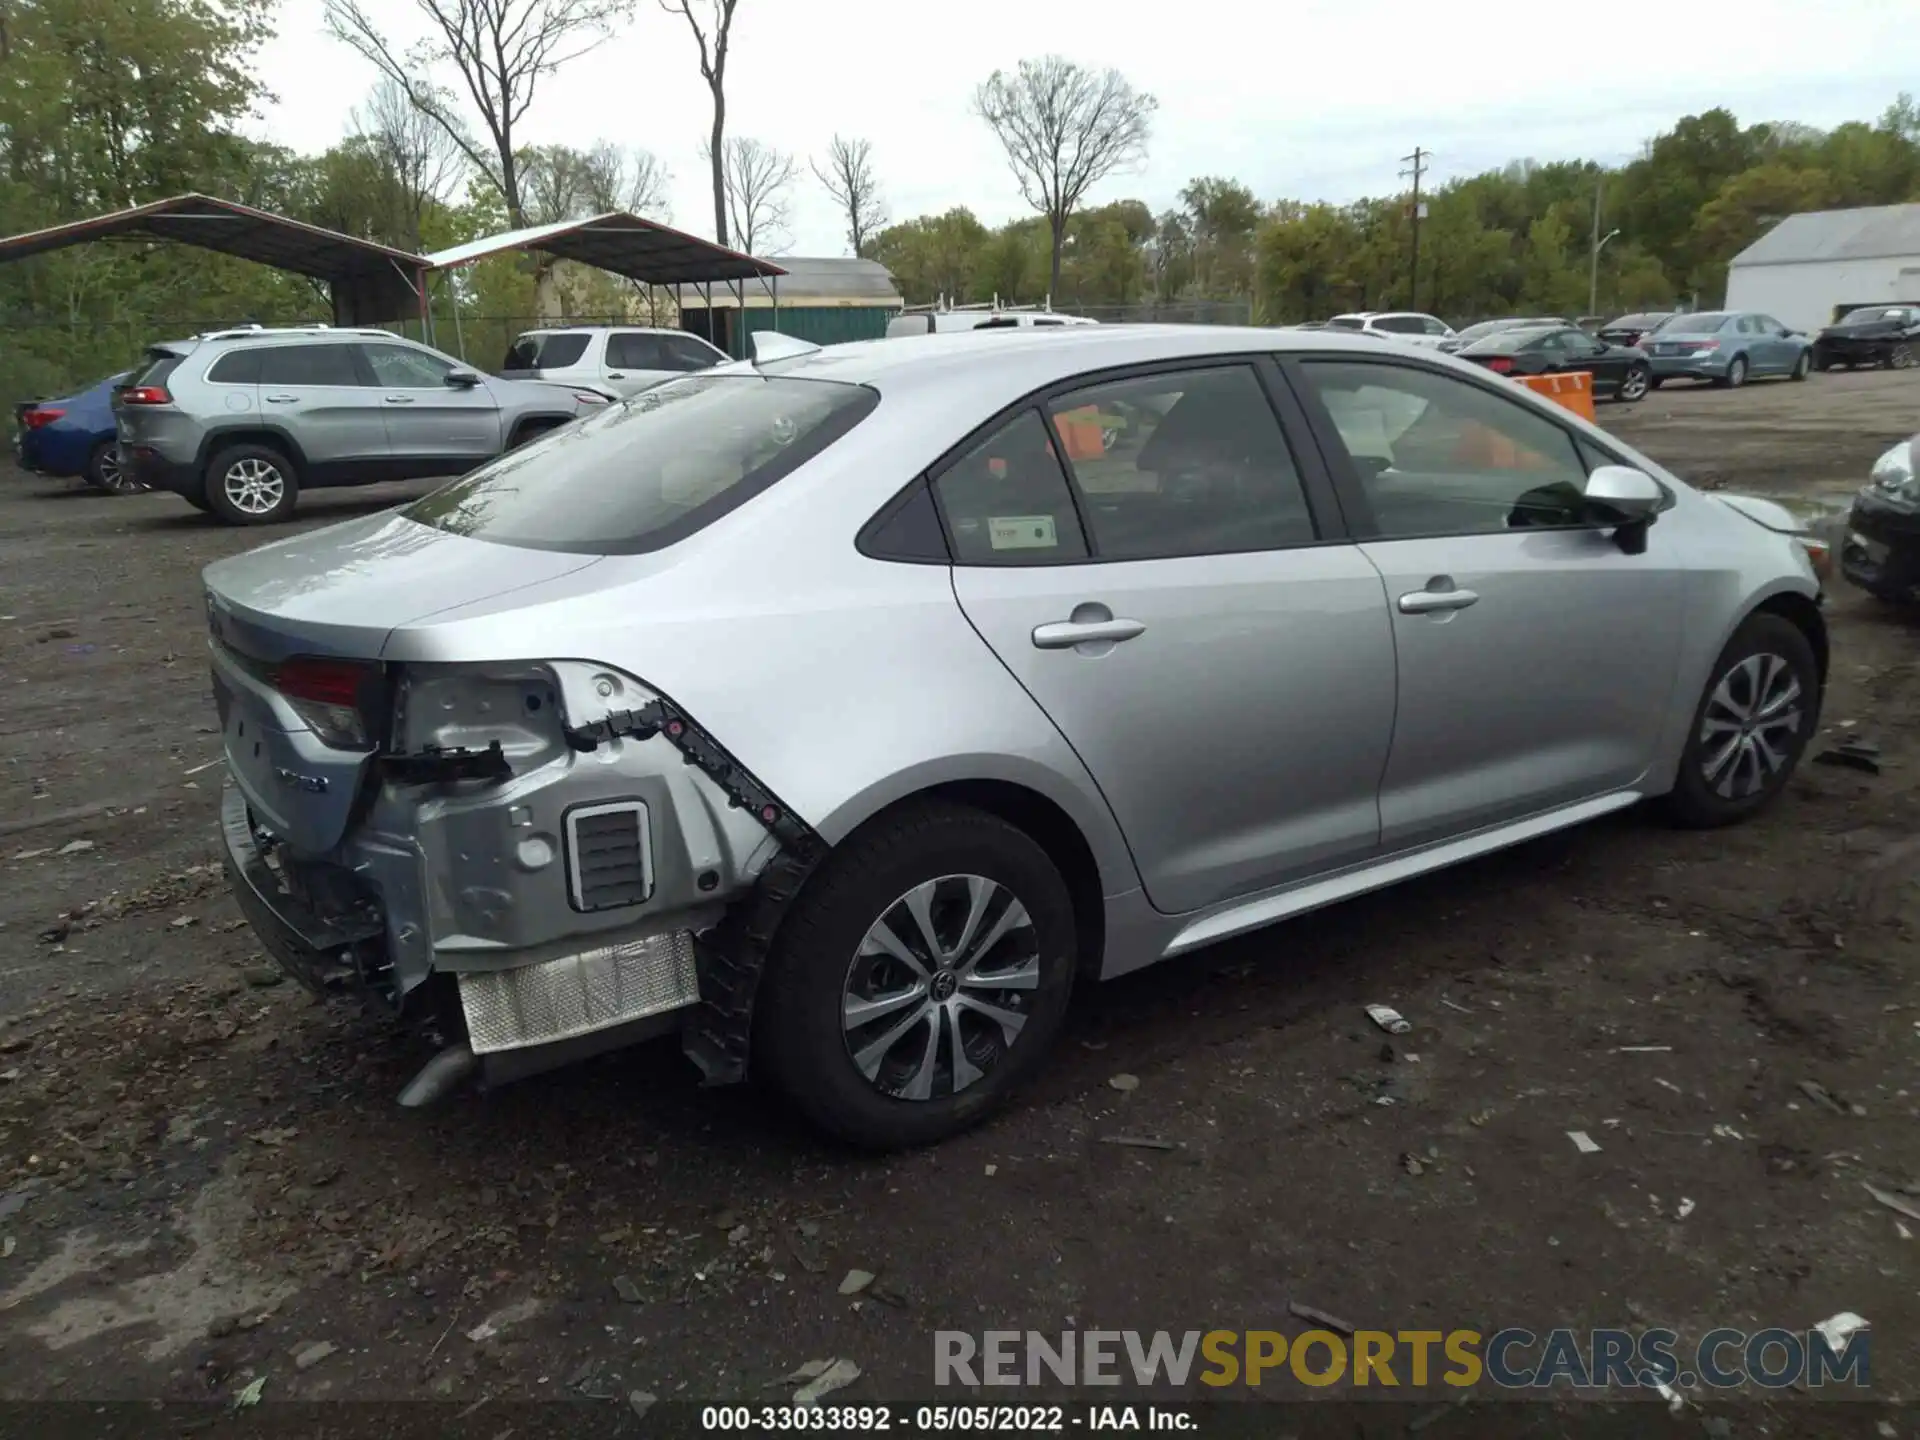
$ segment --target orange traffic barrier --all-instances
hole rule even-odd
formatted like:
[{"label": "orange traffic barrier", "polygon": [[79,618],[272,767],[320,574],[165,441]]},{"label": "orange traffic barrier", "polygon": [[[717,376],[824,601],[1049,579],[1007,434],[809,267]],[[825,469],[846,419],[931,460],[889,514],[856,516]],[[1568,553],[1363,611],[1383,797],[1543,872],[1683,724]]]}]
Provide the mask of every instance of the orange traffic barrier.
[{"label": "orange traffic barrier", "polygon": [[1105,452],[1102,427],[1097,407],[1088,405],[1055,415],[1054,420],[1069,458],[1073,460],[1093,460],[1101,458]]},{"label": "orange traffic barrier", "polygon": [[1590,373],[1582,371],[1563,373],[1513,377],[1522,385],[1553,400],[1588,421],[1596,421]]}]

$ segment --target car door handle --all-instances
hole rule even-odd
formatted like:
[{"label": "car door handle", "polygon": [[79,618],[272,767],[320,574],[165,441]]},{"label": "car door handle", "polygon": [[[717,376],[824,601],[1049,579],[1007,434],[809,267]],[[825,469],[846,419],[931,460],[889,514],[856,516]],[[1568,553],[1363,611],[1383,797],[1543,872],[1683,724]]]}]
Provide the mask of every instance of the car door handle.
[{"label": "car door handle", "polygon": [[263,398],[270,403],[297,403],[299,398],[296,394],[277,393],[268,395]]},{"label": "car door handle", "polygon": [[1401,613],[1413,615],[1461,610],[1475,604],[1479,597],[1476,592],[1461,589],[1415,591],[1400,595],[1397,606]]},{"label": "car door handle", "polygon": [[414,403],[414,398],[406,395],[388,395],[384,397],[385,403],[392,404],[410,404]]},{"label": "car door handle", "polygon": [[616,380],[626,379],[625,372],[607,372],[606,378]]},{"label": "car door handle", "polygon": [[1132,639],[1144,633],[1146,626],[1137,620],[1120,618],[1084,622],[1066,621],[1053,622],[1036,626],[1032,632],[1032,644],[1038,649],[1069,649],[1082,644],[1097,642],[1120,642]]}]

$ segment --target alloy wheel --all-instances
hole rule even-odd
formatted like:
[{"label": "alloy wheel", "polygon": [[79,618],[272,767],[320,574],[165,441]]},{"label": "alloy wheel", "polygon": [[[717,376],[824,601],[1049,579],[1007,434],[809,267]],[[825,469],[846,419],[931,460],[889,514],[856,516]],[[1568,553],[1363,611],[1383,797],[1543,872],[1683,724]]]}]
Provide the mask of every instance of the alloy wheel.
[{"label": "alloy wheel", "polygon": [[1621,384],[1620,391],[1620,399],[1630,402],[1637,401],[1647,393],[1649,376],[1647,372],[1637,367],[1628,371]]},{"label": "alloy wheel", "polygon": [[1909,368],[1913,362],[1911,346],[1906,344],[1901,344],[1894,347],[1889,358],[1890,368],[1901,369]]},{"label": "alloy wheel", "polygon": [[237,510],[250,515],[266,515],[282,503],[285,492],[284,479],[279,469],[269,461],[254,456],[237,460],[226,472],[221,482],[224,494]]},{"label": "alloy wheel", "polygon": [[142,493],[151,487],[137,480],[129,469],[121,461],[117,447],[110,446],[103,449],[97,464],[96,474],[102,488],[112,493],[121,494]]},{"label": "alloy wheel", "polygon": [[1773,783],[1791,764],[1804,717],[1802,686],[1791,664],[1779,654],[1764,652],[1745,656],[1724,674],[1711,692],[1701,720],[1701,772],[1709,787],[1724,799],[1742,799],[1757,794]]},{"label": "alloy wheel", "polygon": [[1039,989],[1042,977],[1037,932],[1025,906],[1008,887],[986,877],[968,874],[929,879],[897,898],[869,928],[847,970],[842,997],[842,1021],[847,1054],[873,1087],[899,1099],[926,1101],[960,1093],[981,1080],[1013,1047],[1028,1019],[1031,993]]}]

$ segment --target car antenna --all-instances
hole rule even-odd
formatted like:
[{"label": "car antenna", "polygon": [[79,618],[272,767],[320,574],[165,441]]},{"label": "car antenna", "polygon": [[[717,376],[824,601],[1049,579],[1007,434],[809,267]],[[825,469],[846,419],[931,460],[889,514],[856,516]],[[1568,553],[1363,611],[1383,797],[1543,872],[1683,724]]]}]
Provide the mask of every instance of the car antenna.
[{"label": "car antenna", "polygon": [[751,363],[756,368],[773,361],[796,358],[800,356],[819,352],[823,346],[773,331],[756,331],[750,337],[753,351]]}]

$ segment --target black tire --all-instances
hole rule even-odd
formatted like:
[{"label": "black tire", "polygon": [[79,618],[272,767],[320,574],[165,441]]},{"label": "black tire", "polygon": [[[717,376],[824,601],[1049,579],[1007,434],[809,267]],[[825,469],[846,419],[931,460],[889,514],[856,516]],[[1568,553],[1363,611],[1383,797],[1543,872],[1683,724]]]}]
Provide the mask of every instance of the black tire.
[{"label": "black tire", "polygon": [[216,452],[207,466],[204,482],[207,510],[225,523],[238,526],[254,526],[281,522],[291,518],[296,508],[299,490],[297,471],[289,458],[274,446],[247,441]]},{"label": "black tire", "polygon": [[[1764,612],[1749,616],[1732,637],[1714,665],[1695,710],[1673,790],[1666,797],[1667,810],[1674,822],[1689,828],[1714,828],[1745,820],[1770,804],[1787,784],[1818,726],[1821,691],[1817,660],[1805,632],[1783,616]],[[1745,671],[1745,686],[1737,673],[1755,657],[1770,657],[1784,661],[1798,687],[1797,720],[1791,731],[1774,730],[1769,738],[1783,763],[1767,771],[1763,761],[1735,754],[1711,782],[1706,771],[1722,732],[1709,739],[1704,732],[1711,719],[1720,724],[1735,712],[1723,710],[1715,698],[1724,681],[1736,702],[1748,699],[1755,671]],[[1749,778],[1760,782],[1751,792],[1744,789]],[[1763,703],[1772,690],[1760,694]]]},{"label": "black tire", "polygon": [[1913,363],[1912,347],[1904,342],[1892,346],[1884,363],[1888,369],[1908,369]]},{"label": "black tire", "polygon": [[1816,348],[1813,352],[1813,368],[1824,373],[1832,368],[1834,363],[1830,355]]},{"label": "black tire", "polygon": [[[1031,836],[997,817],[965,806],[928,801],[883,817],[844,842],[806,883],[776,935],[755,1005],[754,1057],[759,1073],[816,1126],[845,1141],[874,1150],[926,1145],[957,1133],[985,1118],[1041,1063],[1065,1016],[1077,960],[1072,900],[1057,868]],[[842,1017],[847,1001],[882,995],[956,993],[949,970],[923,965],[926,981],[881,953],[860,954],[871,929],[895,911],[917,887],[939,880],[942,886],[929,909],[937,936],[963,918],[969,893],[964,876],[995,882],[1024,906],[1032,926],[1008,932],[989,953],[1003,961],[1032,949],[1037,977],[1033,989],[968,989],[958,992],[1025,1015],[1010,1043],[1000,1026],[973,1011],[938,1007],[877,1054],[873,1079],[856,1064],[854,1045],[874,1046],[925,1004],[915,1000],[849,1035]],[[906,1099],[915,1044],[935,1026],[928,1098]],[[967,1062],[981,1077],[955,1088],[954,1026],[961,1026]],[[1002,904],[996,895],[974,936],[993,932]],[[912,933],[901,937],[924,960],[930,949]],[[893,984],[880,986],[877,971],[893,976]]]},{"label": "black tire", "polygon": [[1636,403],[1643,399],[1654,384],[1648,367],[1640,365],[1632,365],[1623,377],[1615,398],[1622,403]]},{"label": "black tire", "polygon": [[1789,377],[1792,381],[1804,382],[1807,378],[1812,365],[1810,352],[1802,351]]},{"label": "black tire", "polygon": [[203,493],[197,494],[181,493],[180,498],[197,510],[203,513],[209,513],[211,509],[210,505]]},{"label": "black tire", "polygon": [[134,479],[120,464],[117,441],[109,440],[97,444],[90,455],[84,479],[88,486],[103,493],[118,494],[140,493],[150,488]]},{"label": "black tire", "polygon": [[535,420],[524,423],[511,435],[506,449],[511,450],[517,449],[535,440],[557,428],[561,422]]},{"label": "black tire", "polygon": [[1727,375],[1717,383],[1726,388],[1740,388],[1746,383],[1749,367],[1745,356],[1736,355],[1730,363]]}]

